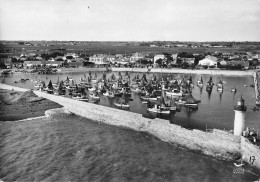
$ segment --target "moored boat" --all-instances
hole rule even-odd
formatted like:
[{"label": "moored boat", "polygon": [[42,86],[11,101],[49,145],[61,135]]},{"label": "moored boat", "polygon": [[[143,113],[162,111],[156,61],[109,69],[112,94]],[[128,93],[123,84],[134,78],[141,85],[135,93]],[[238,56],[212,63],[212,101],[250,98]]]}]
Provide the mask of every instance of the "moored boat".
[{"label": "moored boat", "polygon": [[231,88],[231,92],[234,92],[234,94],[237,90],[235,87],[233,88]]},{"label": "moored boat", "polygon": [[183,96],[183,93],[178,90],[173,90],[171,91],[166,91],[166,95],[169,96]]},{"label": "moored boat", "polygon": [[129,108],[130,107],[129,104],[124,104],[119,102],[115,102],[114,104],[116,107],[123,108]]},{"label": "moored boat", "polygon": [[197,80],[197,86],[199,87],[203,87],[203,82],[202,75],[200,80]]},{"label": "moored boat", "polygon": [[92,100],[97,101],[101,100],[100,99],[100,97],[96,94],[92,93],[94,94],[90,94],[89,96]]},{"label": "moored boat", "polygon": [[170,110],[168,109],[164,109],[158,105],[156,103],[155,106],[152,108],[148,108],[147,111],[151,113],[164,114],[168,114],[166,115],[170,114]]}]

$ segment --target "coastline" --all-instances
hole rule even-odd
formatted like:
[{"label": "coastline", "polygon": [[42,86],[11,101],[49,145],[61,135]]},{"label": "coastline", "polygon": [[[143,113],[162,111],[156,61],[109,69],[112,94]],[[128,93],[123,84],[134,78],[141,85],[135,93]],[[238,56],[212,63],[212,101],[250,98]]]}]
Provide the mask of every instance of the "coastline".
[{"label": "coastline", "polygon": [[[255,72],[258,72],[258,70],[243,70],[239,71],[235,70],[226,70],[206,69],[193,69],[195,70],[188,69],[170,68],[172,69],[166,68],[151,68],[149,71],[148,68],[124,68],[112,67],[108,70],[115,72],[127,72],[146,73],[163,73],[167,74],[168,73],[183,74],[212,75],[236,76],[253,76]],[[85,72],[90,72],[88,71],[95,72],[106,72],[108,68],[95,68],[80,67],[76,68],[58,68],[56,73],[64,74],[66,73]],[[17,70],[13,70],[14,75],[15,74],[19,74],[22,72],[17,72]],[[33,74],[38,74],[36,73],[30,73]]]},{"label": "coastline", "polygon": [[0,89],[0,111],[1,109],[0,116],[0,121],[12,121],[26,119],[32,117],[37,117],[44,116],[45,111],[50,109],[62,107],[60,105],[56,103],[40,97],[37,97],[32,91],[24,89],[17,89],[19,88],[12,90]]}]

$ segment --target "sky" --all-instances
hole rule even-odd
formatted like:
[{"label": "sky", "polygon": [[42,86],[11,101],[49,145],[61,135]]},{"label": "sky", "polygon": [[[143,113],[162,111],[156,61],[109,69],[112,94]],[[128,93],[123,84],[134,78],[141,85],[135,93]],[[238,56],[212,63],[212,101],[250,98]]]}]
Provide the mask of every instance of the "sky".
[{"label": "sky", "polygon": [[88,41],[194,41],[260,41],[260,0],[0,0],[0,40],[65,40]]}]

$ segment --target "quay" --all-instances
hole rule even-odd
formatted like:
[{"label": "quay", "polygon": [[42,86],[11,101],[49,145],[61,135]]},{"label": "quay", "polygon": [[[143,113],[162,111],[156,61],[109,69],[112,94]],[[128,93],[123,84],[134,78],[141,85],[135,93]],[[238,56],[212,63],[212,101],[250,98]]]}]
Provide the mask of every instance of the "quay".
[{"label": "quay", "polygon": [[253,75],[254,83],[255,94],[256,100],[256,105],[259,105],[260,104],[259,93],[258,81],[257,77],[258,79],[258,72],[255,71]]},{"label": "quay", "polygon": [[[105,72],[109,70],[109,71],[118,72],[127,72],[146,73],[163,73],[188,74],[207,75],[216,75],[235,76],[254,76],[255,71],[253,70],[245,70],[241,71],[233,70],[227,70],[207,69],[190,69],[170,68],[150,68],[152,69],[146,68],[130,68],[116,67],[100,68],[98,67],[94,68],[81,67],[77,68],[61,68],[57,69],[57,73],[61,73],[61,74],[65,73],[80,72],[90,72],[88,71],[95,72]],[[14,70],[13,71],[14,75],[20,73]]]},{"label": "quay", "polygon": [[[226,131],[214,129],[210,132],[206,132],[194,129],[190,130],[174,124],[170,124],[169,121],[157,118],[153,119],[143,118],[141,114],[134,113],[98,105],[92,104],[87,102],[83,102],[60,96],[53,95],[38,91],[33,91],[37,96],[42,97],[55,102],[63,106],[65,110],[81,116],[93,120],[91,121],[122,127],[129,128],[137,131],[146,132],[157,137],[163,141],[182,147],[189,149],[193,151],[198,151],[202,153],[219,159],[228,160],[234,160],[238,157],[240,157],[251,165],[260,169],[260,150],[259,146],[253,145],[249,140],[242,136],[236,136]],[[0,88],[3,89],[21,91],[27,91],[30,89],[24,89],[4,84],[0,84]],[[47,117],[53,113],[61,109],[53,109],[45,112]]]},{"label": "quay", "polygon": [[222,70],[204,69],[188,69],[170,68],[150,68],[152,69],[144,68],[119,68],[113,67],[110,69],[114,72],[131,72],[150,73],[169,73],[184,74],[188,74],[207,75],[216,75],[235,76],[253,76],[254,72],[253,70],[247,70],[239,71],[231,70],[233,71],[227,70]]}]

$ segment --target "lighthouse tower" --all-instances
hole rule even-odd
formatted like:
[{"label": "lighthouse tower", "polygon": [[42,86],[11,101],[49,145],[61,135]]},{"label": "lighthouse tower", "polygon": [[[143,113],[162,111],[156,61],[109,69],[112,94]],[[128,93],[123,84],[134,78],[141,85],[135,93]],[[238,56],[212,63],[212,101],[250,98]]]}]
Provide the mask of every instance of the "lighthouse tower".
[{"label": "lighthouse tower", "polygon": [[244,104],[245,102],[243,98],[242,99],[242,95],[241,97],[238,101],[236,106],[234,108],[235,113],[234,126],[234,135],[239,136],[241,136],[243,131],[244,131],[245,127],[245,113],[247,109],[247,108]]}]

